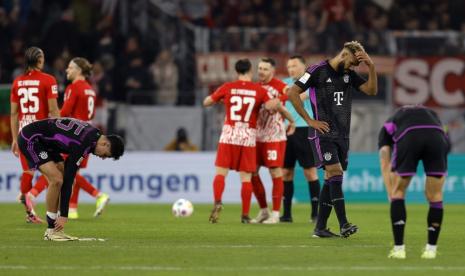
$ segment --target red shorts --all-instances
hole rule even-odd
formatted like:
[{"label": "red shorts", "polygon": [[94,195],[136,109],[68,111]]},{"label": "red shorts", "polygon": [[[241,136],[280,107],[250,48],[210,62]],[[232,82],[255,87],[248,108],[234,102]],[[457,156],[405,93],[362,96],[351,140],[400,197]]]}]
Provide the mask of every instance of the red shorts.
[{"label": "red shorts", "polygon": [[286,141],[282,141],[278,142],[256,142],[257,150],[257,166],[264,166],[270,168],[283,167],[284,161],[285,151],[286,145]]},{"label": "red shorts", "polygon": [[[79,167],[80,168],[87,168],[87,164],[90,156],[89,154],[86,158],[84,158]],[[62,154],[63,159],[65,159],[66,160],[68,155],[66,154]]]},{"label": "red shorts", "polygon": [[256,147],[251,147],[219,143],[218,146],[216,159],[215,164],[218,167],[228,168],[232,170],[246,172],[255,172],[257,168],[256,165]]}]

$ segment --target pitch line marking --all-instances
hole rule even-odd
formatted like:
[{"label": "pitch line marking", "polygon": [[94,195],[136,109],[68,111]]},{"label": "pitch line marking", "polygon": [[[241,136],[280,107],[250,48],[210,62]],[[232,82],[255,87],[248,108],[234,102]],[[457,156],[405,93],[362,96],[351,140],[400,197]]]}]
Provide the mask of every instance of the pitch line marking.
[{"label": "pitch line marking", "polygon": [[59,265],[55,266],[47,265],[36,266],[18,265],[0,265],[0,270],[73,270],[105,270],[128,271],[239,271],[243,270],[248,271],[348,271],[346,270],[355,271],[432,271],[465,271],[465,266],[400,266],[396,267],[388,266],[338,266],[340,267],[328,266],[324,267],[320,266],[294,266],[290,267],[284,266],[263,266],[241,267],[226,267],[222,266],[214,267],[187,267],[165,266],[146,266],[142,265],[110,266],[65,266]]},{"label": "pitch line marking", "polygon": [[[379,245],[346,245],[348,246],[340,245],[310,245],[306,244],[300,245],[255,245],[251,244],[235,245],[201,245],[160,245],[156,244],[152,245],[133,245],[129,246],[113,245],[105,244],[105,248],[130,248],[128,249],[137,248],[159,248],[182,249],[205,249],[227,248],[231,249],[254,248],[279,248],[283,249],[290,248],[288,249],[305,248],[330,248],[335,247],[339,248],[343,247],[354,248],[381,248],[385,247],[388,248],[387,246]],[[35,248],[45,248],[45,246],[39,245],[0,245],[0,249],[12,249]],[[101,248],[101,246],[91,245],[76,245],[73,242],[73,247],[82,248],[92,247],[90,248],[97,247]],[[86,238],[80,238],[80,240],[85,241],[109,241],[105,239]]]}]

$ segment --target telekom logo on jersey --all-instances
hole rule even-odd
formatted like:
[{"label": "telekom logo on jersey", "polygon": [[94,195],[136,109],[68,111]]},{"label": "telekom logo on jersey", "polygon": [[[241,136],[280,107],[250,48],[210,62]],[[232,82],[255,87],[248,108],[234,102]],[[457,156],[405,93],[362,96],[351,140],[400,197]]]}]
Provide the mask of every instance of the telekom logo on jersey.
[{"label": "telekom logo on jersey", "polygon": [[333,93],[334,95],[334,101],[338,103],[337,104],[335,104],[339,106],[343,104],[341,103],[343,100],[343,91],[338,91]]}]

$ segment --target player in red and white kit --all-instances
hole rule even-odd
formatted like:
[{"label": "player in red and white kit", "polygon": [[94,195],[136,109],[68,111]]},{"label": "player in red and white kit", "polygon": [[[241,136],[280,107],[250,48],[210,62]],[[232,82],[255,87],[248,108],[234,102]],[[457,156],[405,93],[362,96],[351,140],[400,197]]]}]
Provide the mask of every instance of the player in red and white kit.
[{"label": "player in red and white kit", "polygon": [[32,186],[32,181],[34,174],[24,156],[20,153],[17,143],[17,137],[20,130],[29,123],[48,118],[49,116],[54,117],[59,117],[59,111],[57,102],[58,92],[56,79],[51,75],[41,72],[44,66],[45,60],[44,52],[39,47],[30,47],[25,52],[25,72],[14,80],[10,95],[11,111],[11,115],[10,119],[12,136],[12,151],[14,155],[20,158],[23,171],[20,183],[20,201],[24,204],[27,214],[26,221],[32,223],[42,223],[42,221],[34,212],[33,203],[27,195]]},{"label": "player in red and white kit", "polygon": [[[259,113],[257,131],[257,172],[254,173],[252,179],[253,190],[260,207],[260,211],[257,217],[250,222],[255,223],[259,223],[272,224],[279,223],[279,215],[284,186],[283,187],[282,168],[284,159],[286,144],[286,127],[282,116],[278,113],[272,113],[262,108]],[[258,76],[260,85],[267,90],[269,97],[279,99],[284,104],[287,98],[285,91],[286,84],[280,80],[274,77],[276,62],[271,58],[262,58],[258,65]],[[260,178],[258,173],[260,166],[268,167],[272,180],[272,212],[270,216],[267,206],[264,186]],[[295,128],[294,122],[291,127]]]},{"label": "player in red and white kit", "polygon": [[[67,75],[67,79],[72,82],[65,88],[64,103],[60,113],[62,117],[69,117],[78,119],[84,121],[89,122],[93,119],[95,112],[96,93],[86,79],[91,76],[92,66],[87,59],[80,57],[76,57],[71,60],[66,71]],[[99,216],[102,212],[104,208],[109,201],[109,196],[101,192],[90,184],[82,175],[78,173],[75,178],[75,182],[70,200],[68,219],[78,219],[77,205],[78,205],[79,190],[83,189],[97,199],[96,210],[94,214],[95,217]],[[35,198],[46,187],[47,181],[44,176],[40,176],[31,193]],[[81,162],[80,168],[86,168],[89,156]]]},{"label": "player in red and white kit", "polygon": [[215,203],[209,219],[210,223],[215,223],[219,220],[219,215],[222,209],[222,194],[224,190],[225,183],[225,179],[230,169],[239,171],[242,184],[241,194],[242,202],[242,222],[250,222],[249,217],[243,217],[249,213],[252,190],[251,177],[252,173],[256,171],[256,140],[257,132],[256,128],[258,112],[264,102],[266,110],[276,110],[284,113],[287,119],[293,121],[292,117],[283,107],[278,100],[271,100],[266,90],[259,85],[252,82],[251,62],[247,59],[243,59],[236,62],[235,67],[238,77],[237,81],[226,83],[220,87],[211,95],[205,98],[204,102],[204,106],[210,106],[221,101],[224,103],[226,113],[225,120],[218,146],[216,161],[216,173],[213,185],[214,197]]}]

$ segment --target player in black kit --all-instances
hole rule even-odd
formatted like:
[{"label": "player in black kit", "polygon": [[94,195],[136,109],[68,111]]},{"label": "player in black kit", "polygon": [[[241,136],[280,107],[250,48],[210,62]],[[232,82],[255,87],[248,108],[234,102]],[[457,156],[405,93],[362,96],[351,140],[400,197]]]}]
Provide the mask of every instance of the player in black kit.
[{"label": "player in black kit", "polygon": [[[320,160],[325,170],[325,182],[321,190],[318,217],[313,236],[321,238],[339,236],[327,230],[327,221],[333,205],[339,222],[341,237],[348,237],[358,230],[357,226],[349,223],[346,216],[344,198],[342,189],[343,173],[347,168],[348,162],[349,141],[352,95],[353,91],[360,91],[368,95],[377,95],[377,76],[373,62],[359,42],[353,41],[345,43],[343,49],[333,58],[309,67],[305,73],[295,83],[290,89],[289,98],[299,114],[311,128],[309,135],[316,160]],[[307,90],[310,89],[310,99],[315,120],[311,119],[303,107],[299,94]],[[368,66],[368,80],[364,79],[351,69],[363,62]]]},{"label": "player in black kit", "polygon": [[[430,206],[427,217],[428,241],[421,256],[425,259],[434,259],[436,255],[437,242],[440,232],[443,215],[443,195],[442,190],[447,172],[447,155],[450,150],[450,142],[436,113],[432,110],[422,106],[404,106],[396,111],[394,115],[388,119],[381,129],[379,135],[379,142],[381,169],[385,182],[389,198],[391,203],[390,212],[395,245],[389,254],[389,258],[406,259],[404,240],[404,232],[406,220],[405,193],[412,177],[416,172],[419,161],[422,161],[426,176],[425,193]],[[392,170],[394,177],[389,177]]]},{"label": "player in black kit", "polygon": [[[75,176],[81,162],[91,153],[103,158],[111,157],[117,160],[124,152],[124,144],[122,138],[116,135],[102,135],[98,129],[83,121],[67,118],[42,120],[31,123],[22,129],[18,136],[18,144],[19,148],[29,162],[30,168],[38,169],[47,179],[49,183],[46,199],[48,227],[44,236],[44,240],[64,241],[77,240],[77,238],[67,235],[62,231],[67,220],[70,197]],[[64,162],[61,154],[67,154],[68,158]],[[58,216],[58,206],[61,214]]]}]

